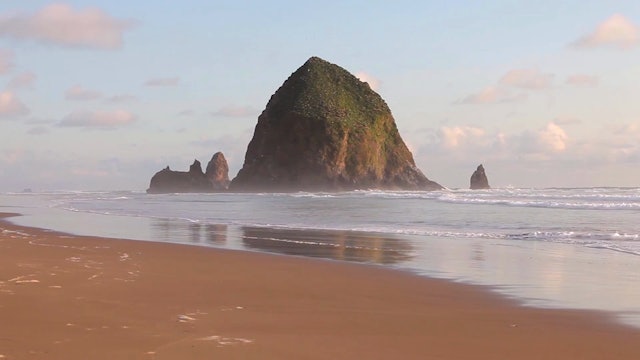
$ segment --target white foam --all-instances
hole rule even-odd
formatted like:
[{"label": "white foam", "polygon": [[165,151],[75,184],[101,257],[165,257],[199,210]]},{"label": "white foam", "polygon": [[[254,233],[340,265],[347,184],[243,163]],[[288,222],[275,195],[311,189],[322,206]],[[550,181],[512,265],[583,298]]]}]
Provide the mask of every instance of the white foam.
[{"label": "white foam", "polygon": [[24,275],[12,278],[13,279],[6,280],[9,282],[14,282],[19,281],[26,278],[33,276],[35,276],[35,274],[31,274],[27,275]]},{"label": "white foam", "polygon": [[[3,229],[2,232],[2,234],[6,234],[17,235],[24,237],[28,237],[31,235],[23,232],[11,230]],[[11,236],[14,238],[16,237]]]},{"label": "white foam", "polygon": [[186,315],[182,314],[184,315],[178,315],[178,317],[177,317],[179,322],[192,322],[197,320],[196,318]]},{"label": "white foam", "polygon": [[35,283],[39,283],[40,281],[36,279],[30,279],[28,280],[18,280],[13,282],[16,284],[20,284]]},{"label": "white foam", "polygon": [[200,338],[197,340],[204,341],[212,341],[216,342],[219,346],[234,345],[249,344],[253,342],[255,342],[254,341],[250,339],[240,338],[224,337],[216,335],[211,335],[213,336],[202,337],[204,338]]}]

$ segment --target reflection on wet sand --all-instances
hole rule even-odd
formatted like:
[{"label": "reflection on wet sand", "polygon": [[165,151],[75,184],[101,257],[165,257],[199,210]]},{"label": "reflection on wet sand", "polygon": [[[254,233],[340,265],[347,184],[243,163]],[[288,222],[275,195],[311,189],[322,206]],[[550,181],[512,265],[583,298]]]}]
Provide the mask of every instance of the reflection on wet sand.
[{"label": "reflection on wet sand", "polygon": [[215,224],[203,224],[172,219],[158,219],[151,223],[153,238],[158,241],[173,242],[181,243],[187,240],[192,244],[228,248],[257,250],[292,255],[316,257],[347,261],[363,262],[379,264],[395,264],[410,259],[413,248],[406,240],[388,235],[347,231],[276,229],[256,227],[239,227]]},{"label": "reflection on wet sand", "polygon": [[221,246],[227,242],[228,232],[227,225],[211,224],[204,224],[165,219],[158,219],[152,223],[154,239],[170,242],[182,242],[181,239],[189,239],[190,243],[197,244]]},{"label": "reflection on wet sand", "polygon": [[217,245],[223,245],[227,242],[228,230],[227,225],[213,224],[204,225],[206,241],[212,244]]},{"label": "reflection on wet sand", "polygon": [[307,256],[349,261],[364,262],[380,264],[392,264],[408,260],[411,256],[412,246],[401,239],[375,234],[346,231],[302,230],[242,227],[242,242],[247,248],[252,249],[291,255]]}]

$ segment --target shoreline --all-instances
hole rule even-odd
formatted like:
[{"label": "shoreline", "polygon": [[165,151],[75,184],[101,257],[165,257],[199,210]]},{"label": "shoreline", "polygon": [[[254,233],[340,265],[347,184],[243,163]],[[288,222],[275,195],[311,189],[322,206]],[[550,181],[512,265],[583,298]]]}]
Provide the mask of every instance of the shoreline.
[{"label": "shoreline", "polygon": [[2,214],[0,221],[0,316],[7,325],[0,328],[0,355],[7,359],[31,358],[68,359],[137,358],[144,359],[205,358],[217,355],[250,359],[303,358],[416,358],[494,359],[499,358],[536,359],[540,358],[633,359],[640,357],[640,330],[615,322],[613,316],[605,312],[527,308],[484,287],[430,278],[381,267],[333,261],[164,243],[79,236],[42,229],[19,226],[6,221],[7,214]]}]

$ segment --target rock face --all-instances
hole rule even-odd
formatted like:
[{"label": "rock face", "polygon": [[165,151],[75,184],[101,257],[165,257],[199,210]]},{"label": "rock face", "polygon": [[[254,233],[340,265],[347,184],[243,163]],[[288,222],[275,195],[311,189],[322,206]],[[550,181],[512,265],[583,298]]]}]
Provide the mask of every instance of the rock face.
[{"label": "rock face", "polygon": [[206,169],[205,175],[211,184],[214,191],[218,191],[225,190],[228,188],[230,182],[228,174],[229,170],[228,164],[222,152],[216,152],[213,156],[209,162]]},{"label": "rock face", "polygon": [[490,189],[487,176],[486,177],[485,169],[481,163],[477,168],[472,175],[470,179],[470,189]]},{"label": "rock face", "polygon": [[195,159],[188,172],[176,171],[171,170],[168,166],[154,175],[150,182],[150,186],[146,193],[173,193],[196,192],[207,192],[222,191],[227,189],[229,183],[228,172],[228,166],[223,154],[218,151],[212,158],[207,167],[207,174],[203,173],[201,163]]},{"label": "rock face", "polygon": [[313,56],[289,77],[270,99],[265,109],[259,117],[252,139],[248,146],[243,167],[230,185],[231,190],[252,191],[344,190],[373,188],[390,189],[420,189],[429,190],[442,189],[440,185],[428,179],[416,166],[412,155],[401,138],[392,115],[385,101],[366,84],[342,68]]}]

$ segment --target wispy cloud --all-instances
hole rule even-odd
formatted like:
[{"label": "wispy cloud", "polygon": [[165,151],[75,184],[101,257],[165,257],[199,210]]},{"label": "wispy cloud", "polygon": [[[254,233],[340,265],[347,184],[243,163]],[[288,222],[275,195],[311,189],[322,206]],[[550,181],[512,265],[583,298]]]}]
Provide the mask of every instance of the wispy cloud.
[{"label": "wispy cloud", "polygon": [[133,123],[137,117],[128,111],[120,110],[115,111],[93,111],[95,112],[86,111],[74,112],[70,114],[58,123],[58,126],[65,127],[97,128],[98,129],[112,129],[118,127],[127,125]]},{"label": "wispy cloud", "polygon": [[176,77],[166,77],[164,78],[155,78],[147,80],[144,84],[144,85],[152,87],[157,87],[178,86],[180,83],[180,78]]},{"label": "wispy cloud", "polygon": [[75,85],[65,91],[65,99],[70,100],[83,101],[94,100],[102,97],[101,93],[97,91],[84,88],[79,85]]},{"label": "wispy cloud", "polygon": [[50,132],[50,130],[48,127],[42,126],[35,126],[28,130],[27,133],[31,135],[41,135],[46,134]]},{"label": "wispy cloud", "polygon": [[599,83],[599,78],[595,76],[583,74],[575,74],[568,76],[565,82],[568,85],[579,87],[596,87]]},{"label": "wispy cloud", "polygon": [[25,115],[29,113],[29,109],[21,102],[13,92],[9,91],[0,92],[0,118],[6,118]]},{"label": "wispy cloud", "polygon": [[7,87],[11,89],[32,88],[37,78],[35,74],[31,72],[26,72],[19,74],[14,77],[8,82]]},{"label": "wispy cloud", "polygon": [[478,92],[470,94],[465,97],[454,102],[454,104],[494,104],[520,102],[526,100],[530,91],[534,91],[547,89],[551,87],[553,83],[554,75],[549,73],[543,73],[535,69],[513,69],[504,74],[494,85],[488,86]]},{"label": "wispy cloud", "polygon": [[628,49],[640,44],[640,28],[634,24],[627,18],[620,14],[615,14],[610,17],[597,26],[595,30],[572,43],[571,46],[578,48],[592,48],[606,46],[622,49]]},{"label": "wispy cloud", "polygon": [[62,3],[57,3],[46,6],[35,13],[0,14],[0,37],[4,37],[22,40],[33,40],[46,43],[64,46],[92,48],[113,49],[122,47],[124,32],[132,27],[133,21],[117,19],[98,8],[74,9],[70,5]]},{"label": "wispy cloud", "polygon": [[178,116],[191,116],[195,115],[195,111],[191,109],[187,109],[180,111],[178,114]]},{"label": "wispy cloud", "polygon": [[226,106],[219,109],[211,113],[214,117],[228,117],[237,118],[254,116],[258,114],[258,111],[253,108],[249,106],[236,106],[230,105],[232,106]]},{"label": "wispy cloud", "polygon": [[527,95],[523,93],[516,93],[498,86],[489,86],[476,93],[471,94],[455,102],[458,104],[488,104],[507,103],[523,101],[527,98]]},{"label": "wispy cloud", "polygon": [[531,90],[539,90],[549,88],[552,84],[554,76],[553,74],[543,73],[535,69],[515,69],[508,72],[499,80],[499,84],[509,86]]},{"label": "wispy cloud", "polygon": [[638,123],[628,123],[619,126],[613,130],[613,134],[615,135],[628,136],[637,137],[640,133],[640,124]]},{"label": "wispy cloud", "polygon": [[125,94],[121,94],[119,95],[114,95],[109,97],[105,99],[106,102],[112,104],[116,104],[129,103],[137,101],[138,99],[136,96],[132,95]]},{"label": "wispy cloud", "polygon": [[553,123],[560,125],[574,125],[581,124],[582,122],[583,121],[575,117],[569,116],[558,116],[560,117],[556,117],[553,121]]}]

